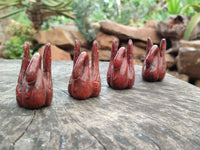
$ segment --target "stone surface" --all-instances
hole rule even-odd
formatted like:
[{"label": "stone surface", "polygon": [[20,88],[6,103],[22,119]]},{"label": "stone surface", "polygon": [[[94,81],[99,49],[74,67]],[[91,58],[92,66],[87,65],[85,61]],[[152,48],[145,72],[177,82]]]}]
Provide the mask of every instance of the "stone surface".
[{"label": "stone surface", "polygon": [[99,30],[100,28],[100,24],[96,22],[92,22],[91,25],[92,28],[97,29]]},{"label": "stone surface", "polygon": [[[99,50],[99,60],[102,61],[110,61],[111,53],[111,51],[109,50]],[[93,53],[89,50],[83,50],[86,51],[88,53],[89,57],[90,61],[91,59],[91,53]]]},{"label": "stone surface", "polygon": [[166,50],[167,55],[168,54],[177,55],[178,54],[179,48],[170,48]]},{"label": "stone surface", "polygon": [[198,22],[198,23],[194,28],[190,36],[189,40],[195,40],[199,39],[200,31],[200,22]]},{"label": "stone surface", "polygon": [[30,59],[30,47],[29,45],[26,41],[23,48],[24,50],[24,55],[21,66],[20,72],[18,78],[18,83],[16,87],[16,101],[19,106],[24,108],[33,109],[37,109],[45,106],[49,106],[51,104],[53,97],[53,90],[51,64],[52,60],[51,59],[51,47],[50,43],[46,44],[44,52],[43,60],[42,60],[40,55],[37,53],[34,54],[31,60]]},{"label": "stone surface", "polygon": [[136,47],[144,48],[142,49],[146,50],[147,43],[145,42],[140,41],[136,41],[132,43],[134,44],[132,45],[138,46]]},{"label": "stone surface", "polygon": [[147,20],[145,26],[145,27],[152,28],[156,29],[158,24],[158,22],[154,20]]},{"label": "stone surface", "polygon": [[86,99],[98,96],[101,90],[101,81],[99,69],[99,57],[98,44],[96,40],[93,42],[92,51],[92,60],[90,65],[89,60],[89,58],[87,53],[80,53],[80,43],[77,41],[75,41],[75,48],[73,62],[73,69],[71,74],[70,79],[68,83],[68,91],[70,95],[76,99]]},{"label": "stone surface", "polygon": [[186,82],[189,82],[189,76],[185,74],[180,74],[176,71],[171,71],[167,70],[167,74],[168,73],[176,77],[177,78]]},{"label": "stone surface", "polygon": [[[137,46],[133,43],[133,51],[134,59],[138,59],[143,60],[145,56],[146,52],[146,48],[142,48]],[[127,43],[123,43],[122,42],[121,47],[123,47],[127,48]]]},{"label": "stone surface", "polygon": [[155,29],[151,28],[144,27],[142,28],[133,27],[127,26],[120,24],[107,20],[106,21],[102,21],[100,22],[101,28],[100,28],[103,32],[107,33],[112,34],[120,38],[121,39],[125,40],[130,39],[136,39],[141,40],[146,42],[148,37],[151,37],[154,43],[160,43],[161,38],[160,36]]},{"label": "stone surface", "polygon": [[192,48],[200,49],[200,40],[187,41],[181,40],[180,43],[180,47],[194,47]]},{"label": "stone surface", "polygon": [[69,24],[65,25],[55,25],[51,27],[54,29],[61,29],[65,30],[67,34],[71,34],[72,41],[75,42],[75,40],[79,40],[79,41],[81,45],[81,47],[86,47],[86,48],[88,47],[88,43],[86,39],[85,38],[74,24]]},{"label": "stone surface", "polygon": [[0,92],[1,99],[0,100],[0,149],[18,149],[22,150],[43,149],[86,149],[90,150],[97,149],[105,150],[130,149],[145,150],[143,149],[153,150],[157,149],[164,150],[199,150],[200,140],[199,136],[200,134],[200,89],[190,84],[180,80],[168,74],[162,82],[151,83],[143,81],[141,75],[141,66],[135,66],[136,76],[135,84],[132,89],[124,90],[114,90],[108,87],[106,80],[106,74],[108,67],[108,62],[100,62],[100,70],[102,82],[102,91],[98,97],[82,101],[76,100],[70,97],[68,93],[67,86],[72,69],[72,61],[52,61],[52,74],[54,93],[53,100],[51,106],[36,110],[29,110],[18,107],[15,98],[15,89],[17,82],[17,78],[20,68],[21,60],[0,60],[0,70],[1,74],[0,83],[1,83]]},{"label": "stone surface", "polygon": [[165,56],[167,68],[169,68],[173,67],[176,63],[175,59],[172,55],[168,54],[165,55]]},{"label": "stone surface", "polygon": [[99,60],[102,61],[110,61],[111,53],[111,51],[109,50],[99,50]]},{"label": "stone surface", "polygon": [[200,88],[200,80],[196,80],[195,82],[195,86],[196,86]]},{"label": "stone surface", "polygon": [[106,34],[100,31],[99,31],[96,36],[96,39],[99,45],[99,49],[107,50],[105,49],[111,50],[112,46],[112,42],[115,38],[119,44],[119,38],[115,36]]},{"label": "stone surface", "polygon": [[134,59],[134,65],[138,65],[142,66],[143,64],[143,62],[139,59]]},{"label": "stone surface", "polygon": [[40,45],[41,44],[46,44],[50,42],[52,45],[61,46],[65,48],[66,49],[73,49],[74,45],[74,40],[70,33],[62,29],[51,29],[53,30],[45,31],[41,31],[35,34],[34,36]]},{"label": "stone surface", "polygon": [[[71,60],[71,58],[70,53],[67,52],[53,45],[51,45],[51,59],[54,60]],[[42,46],[38,51],[43,58],[44,48],[46,46]]]},{"label": "stone surface", "polygon": [[140,60],[144,59],[146,53],[145,49],[146,51],[146,49],[138,47],[134,45],[133,47],[133,51],[134,59],[140,59]]},{"label": "stone surface", "polygon": [[0,57],[4,58],[8,58],[7,54],[5,52],[6,46],[2,45],[2,47],[0,44]]},{"label": "stone surface", "polygon": [[177,62],[178,72],[181,73],[187,74],[190,78],[196,79],[200,79],[200,49],[191,48],[187,48],[187,47],[185,48],[180,48],[179,50],[178,59],[177,57]]},{"label": "stone surface", "polygon": [[171,15],[167,18],[169,18],[169,22],[160,21],[157,26],[157,30],[162,36],[162,37],[166,38],[175,39],[181,39],[183,36],[187,26],[189,19],[188,21],[188,17],[181,15]]}]

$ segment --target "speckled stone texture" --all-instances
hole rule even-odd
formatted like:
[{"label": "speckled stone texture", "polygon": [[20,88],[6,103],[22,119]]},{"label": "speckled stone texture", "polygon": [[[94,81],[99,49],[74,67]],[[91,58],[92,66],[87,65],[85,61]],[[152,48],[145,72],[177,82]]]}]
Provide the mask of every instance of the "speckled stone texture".
[{"label": "speckled stone texture", "polygon": [[133,88],[125,90],[114,90],[108,87],[106,80],[106,74],[108,67],[108,63],[104,62],[100,62],[100,70],[102,82],[102,90],[99,96],[85,100],[76,100],[69,96],[67,89],[69,79],[72,69],[72,61],[52,61],[52,73],[54,89],[54,94],[52,104],[48,107],[34,110],[30,110],[19,107],[16,102],[15,95],[15,89],[17,82],[18,75],[20,70],[21,60],[0,60],[0,124],[0,150],[7,149],[25,150],[40,149],[84,149],[91,150],[95,149],[112,150],[120,149],[155,150],[169,150],[173,149],[180,150],[200,150],[200,89],[196,87],[167,74],[162,82],[149,83],[142,80],[141,71],[141,66],[135,66],[135,84]]}]

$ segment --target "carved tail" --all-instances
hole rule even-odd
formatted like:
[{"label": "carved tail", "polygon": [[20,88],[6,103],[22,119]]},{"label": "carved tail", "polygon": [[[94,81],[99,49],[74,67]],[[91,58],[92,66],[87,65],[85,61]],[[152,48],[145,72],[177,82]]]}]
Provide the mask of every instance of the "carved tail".
[{"label": "carved tail", "polygon": [[21,66],[20,73],[19,71],[18,83],[16,87],[16,98],[18,105],[22,107],[22,91],[23,87],[22,84],[25,74],[25,73],[30,62],[30,48],[28,43],[26,41],[24,44],[23,51],[24,49],[24,54]]},{"label": "carved tail", "polygon": [[107,73],[107,82],[110,87],[111,77],[111,73],[113,69],[113,61],[118,49],[118,44],[116,39],[115,38],[112,42],[111,56],[109,65]]},{"label": "carved tail", "polygon": [[129,40],[128,42],[127,53],[128,67],[128,88],[130,88],[134,85],[135,79],[135,72],[134,68],[133,55],[134,57],[133,52],[133,45],[132,40]]},{"label": "carved tail", "polygon": [[148,37],[147,41],[146,54],[147,57],[147,53],[148,54],[150,50],[153,45],[153,43],[150,37]]},{"label": "carved tail", "polygon": [[21,68],[18,79],[18,84],[22,84],[22,80],[25,74],[27,68],[30,62],[30,47],[28,43],[26,41],[24,44],[23,51],[24,49],[24,54],[22,62]]},{"label": "carved tail", "polygon": [[163,80],[164,77],[166,72],[166,62],[165,58],[166,44],[166,40],[164,39],[162,39],[160,45],[160,62],[159,66],[160,64],[159,68],[159,72],[160,70],[159,75],[159,79],[157,80],[161,80],[159,81]]},{"label": "carved tail", "polygon": [[52,100],[53,94],[53,85],[52,81],[51,68],[51,46],[49,42],[48,44],[46,44],[43,56],[43,70],[44,76],[46,80],[46,86],[47,94],[46,101],[45,105],[48,106],[50,105]]},{"label": "carved tail", "polygon": [[75,40],[75,45],[74,54],[73,63],[73,67],[74,67],[78,58],[80,54],[80,44],[78,40]]},{"label": "carved tail", "polygon": [[92,60],[91,75],[91,80],[92,88],[91,86],[92,92],[92,96],[91,94],[92,98],[94,96],[98,96],[99,92],[100,94],[101,88],[101,82],[99,70],[99,57],[98,44],[96,40],[93,42],[92,55]]}]

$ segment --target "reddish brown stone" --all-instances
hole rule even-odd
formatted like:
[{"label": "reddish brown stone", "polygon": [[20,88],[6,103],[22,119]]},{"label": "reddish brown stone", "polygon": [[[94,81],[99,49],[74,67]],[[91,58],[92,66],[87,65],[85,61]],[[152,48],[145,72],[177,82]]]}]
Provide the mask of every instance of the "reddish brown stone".
[{"label": "reddish brown stone", "polygon": [[83,35],[81,33],[77,27],[73,24],[69,24],[65,25],[54,25],[53,28],[56,29],[61,29],[65,32],[67,33],[65,34],[70,34],[71,36],[71,37],[69,36],[74,43],[75,40],[79,40],[79,41],[82,47],[84,47],[88,48],[89,46],[88,42],[87,41]]},{"label": "reddish brown stone", "polygon": [[53,29],[49,31],[40,31],[40,32],[35,34],[35,38],[36,38],[39,44],[43,44],[50,43],[54,45],[59,46],[65,47],[70,49],[71,47],[73,50],[74,44],[74,43],[72,35],[68,32],[62,29]]},{"label": "reddish brown stone", "polygon": [[[51,59],[54,60],[72,60],[70,55],[71,54],[53,45],[51,45]],[[38,51],[40,54],[42,58],[44,57],[42,57],[44,52],[44,47],[46,46],[42,46]]]},{"label": "reddish brown stone", "polygon": [[[140,60],[144,59],[146,53],[145,48],[142,48],[135,45],[135,42],[133,45],[133,58],[136,59],[140,59]],[[122,43],[121,46],[127,48],[127,45],[124,43]]]},{"label": "reddish brown stone", "polygon": [[145,27],[152,28],[156,29],[156,28],[158,24],[158,22],[154,20],[147,20],[145,26]]},{"label": "reddish brown stone", "polygon": [[149,81],[159,81],[163,80],[164,77],[166,72],[166,64],[165,57],[166,45],[166,41],[167,40],[163,39],[160,44],[160,49],[157,45],[153,45],[152,39],[148,38],[147,45],[146,54],[142,69],[142,76],[144,80]]},{"label": "reddish brown stone", "polygon": [[195,86],[196,86],[200,88],[200,80],[196,80],[195,82]]},{"label": "reddish brown stone", "polygon": [[39,53],[34,54],[34,55],[30,61],[30,49],[28,43],[24,43],[24,57],[22,61],[21,69],[19,74],[18,83],[16,89],[16,99],[19,106],[32,109],[37,108],[44,106],[48,106],[51,104],[53,95],[53,87],[51,73],[51,48],[50,44],[47,44],[44,51],[43,67],[43,71],[40,65],[42,65],[41,61],[42,61],[41,57]]},{"label": "reddish brown stone", "polygon": [[96,36],[96,39],[99,44],[99,48],[102,49],[106,50],[105,49],[111,50],[112,46],[112,42],[115,38],[116,40],[119,44],[119,40],[118,37],[111,35],[109,35],[99,31]]},{"label": "reddish brown stone", "polygon": [[188,41],[181,40],[180,43],[180,47],[192,47],[198,49],[200,49],[200,40]]},{"label": "reddish brown stone", "polygon": [[176,63],[175,59],[172,55],[168,54],[165,55],[165,56],[167,68],[172,68]]},{"label": "reddish brown stone", "polygon": [[184,47],[179,49],[179,54],[177,60],[177,64],[178,72],[181,73],[187,74],[190,78],[196,79],[200,79],[200,49],[196,49],[191,47]]},{"label": "reddish brown stone", "polygon": [[118,45],[116,40],[113,40],[112,48],[111,53],[111,58],[107,74],[107,81],[108,85],[114,89],[119,89],[132,88],[133,84],[134,86],[135,78],[135,74],[133,58],[133,47],[132,40],[129,40],[127,48],[121,47],[118,51]]},{"label": "reddish brown stone", "polygon": [[132,39],[136,39],[144,41],[149,37],[153,38],[152,39],[155,43],[159,43],[161,39],[160,35],[159,35],[155,29],[151,28],[143,27],[144,28],[133,27],[127,26],[120,24],[107,20],[106,21],[102,21],[100,22],[101,28],[100,28],[103,32],[111,34],[116,36],[121,39],[125,40]]},{"label": "reddish brown stone", "polygon": [[180,74],[176,71],[171,71],[167,70],[167,74],[168,73],[176,77],[177,78],[186,82],[189,82],[189,76],[185,74]]},{"label": "reddish brown stone", "polygon": [[[85,52],[80,53],[80,45],[77,40],[75,43],[75,50],[74,54],[72,75],[71,75],[68,87],[69,94],[73,97],[79,99],[86,99],[90,97],[94,97],[98,96],[101,90],[101,80],[99,72],[99,58],[98,45],[96,41],[93,42],[92,55],[92,66],[90,71],[89,64],[89,58],[87,53]],[[91,75],[90,73],[91,71]]]}]

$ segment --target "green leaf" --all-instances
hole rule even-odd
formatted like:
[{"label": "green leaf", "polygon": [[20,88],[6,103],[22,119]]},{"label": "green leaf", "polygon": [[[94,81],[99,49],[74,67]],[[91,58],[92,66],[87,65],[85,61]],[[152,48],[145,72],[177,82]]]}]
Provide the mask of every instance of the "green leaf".
[{"label": "green leaf", "polygon": [[189,40],[191,34],[194,28],[200,21],[200,13],[198,13],[192,17],[188,25],[184,34],[184,38],[182,39],[186,40]]}]

